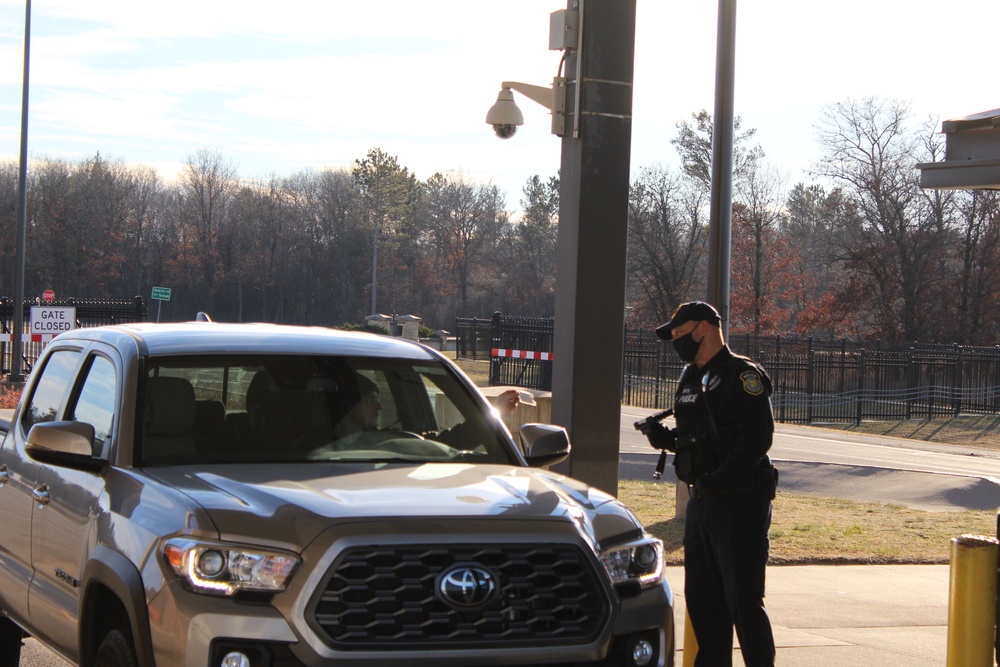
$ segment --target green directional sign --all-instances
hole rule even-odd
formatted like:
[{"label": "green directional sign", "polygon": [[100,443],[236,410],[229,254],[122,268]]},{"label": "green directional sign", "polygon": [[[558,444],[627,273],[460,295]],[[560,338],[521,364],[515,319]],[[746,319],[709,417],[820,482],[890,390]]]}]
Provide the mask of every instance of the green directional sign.
[{"label": "green directional sign", "polygon": [[152,293],[151,298],[154,300],[165,301],[169,301],[171,297],[171,289],[164,287],[155,287],[155,285],[152,289]]}]

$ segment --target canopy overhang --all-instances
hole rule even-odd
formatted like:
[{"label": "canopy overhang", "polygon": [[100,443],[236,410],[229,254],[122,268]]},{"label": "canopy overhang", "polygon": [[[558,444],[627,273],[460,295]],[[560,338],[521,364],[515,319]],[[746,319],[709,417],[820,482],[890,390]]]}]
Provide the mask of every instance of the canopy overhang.
[{"label": "canopy overhang", "polygon": [[946,135],[945,156],[944,161],[917,164],[917,168],[921,170],[920,187],[931,189],[1000,189],[1000,108],[942,122],[942,132]]}]

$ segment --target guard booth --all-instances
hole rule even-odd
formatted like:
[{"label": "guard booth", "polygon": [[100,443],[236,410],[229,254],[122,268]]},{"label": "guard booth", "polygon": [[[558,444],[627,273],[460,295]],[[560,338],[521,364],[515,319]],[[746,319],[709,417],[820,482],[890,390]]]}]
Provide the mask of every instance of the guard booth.
[{"label": "guard booth", "polygon": [[[973,190],[977,189],[1000,190],[1000,108],[942,122],[941,132],[946,136],[945,157],[944,161],[918,164],[921,187],[929,189],[952,189]],[[994,630],[993,642],[995,655],[1000,656],[1000,635]],[[997,597],[994,620],[1000,618],[1000,596]],[[998,511],[997,536],[1000,540],[1000,511]],[[996,576],[1000,586],[1000,571]]]}]

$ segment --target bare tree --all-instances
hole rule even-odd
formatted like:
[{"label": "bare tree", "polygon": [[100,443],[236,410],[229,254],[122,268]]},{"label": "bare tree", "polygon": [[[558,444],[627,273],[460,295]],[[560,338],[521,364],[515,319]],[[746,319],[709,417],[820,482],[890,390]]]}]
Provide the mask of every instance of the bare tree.
[{"label": "bare tree", "polygon": [[970,191],[961,193],[955,198],[962,225],[955,244],[955,263],[956,269],[953,287],[948,290],[952,298],[948,301],[954,309],[954,316],[947,320],[953,325],[945,330],[951,340],[974,344],[995,344],[1000,330],[1000,297],[997,293],[996,285],[1000,279],[1000,197],[996,191]]},{"label": "bare tree", "polygon": [[916,176],[918,142],[915,133],[908,128],[909,110],[902,102],[869,98],[842,102],[827,108],[818,129],[818,139],[825,153],[815,172],[842,186],[857,214],[842,217],[849,242],[840,249],[841,257],[853,274],[859,318],[874,332],[890,340],[915,340],[928,335],[927,309],[932,285],[940,279],[939,260],[944,246],[940,222],[924,208]]},{"label": "bare tree", "polygon": [[422,229],[433,245],[432,253],[436,258],[435,265],[448,277],[442,283],[452,287],[445,294],[454,293],[456,297],[452,302],[452,312],[468,312],[470,291],[477,269],[482,266],[485,254],[496,242],[503,217],[503,201],[494,185],[471,183],[460,175],[435,174],[425,182],[422,210]]},{"label": "bare tree", "polygon": [[[556,248],[558,228],[559,194],[559,176],[553,176],[544,181],[538,174],[528,178],[522,189],[521,207],[523,212],[519,218],[507,221],[489,265],[492,279],[490,289],[494,310],[534,317],[550,317],[554,315]],[[479,314],[488,315],[491,309],[482,308]]]},{"label": "bare tree", "polygon": [[691,297],[699,286],[699,274],[706,248],[708,231],[705,206],[708,197],[703,188],[661,166],[641,168],[632,185],[629,199],[628,292],[637,320],[644,323],[660,322],[668,319],[677,304]]},{"label": "bare tree", "polygon": [[193,298],[194,309],[213,309],[219,267],[217,241],[220,227],[223,223],[227,208],[237,183],[237,170],[234,164],[224,159],[220,151],[202,149],[189,157],[179,176],[180,189],[183,196],[182,207],[185,237],[182,241],[181,252],[185,262],[200,279]]},{"label": "bare tree", "polygon": [[738,184],[733,219],[733,236],[731,270],[733,291],[731,321],[731,327],[751,332],[757,336],[782,330],[789,320],[785,312],[786,304],[793,291],[791,266],[793,248],[788,242],[781,224],[785,217],[782,207],[784,199],[782,176],[774,169],[764,164],[762,160],[755,160],[746,164],[744,176]]}]

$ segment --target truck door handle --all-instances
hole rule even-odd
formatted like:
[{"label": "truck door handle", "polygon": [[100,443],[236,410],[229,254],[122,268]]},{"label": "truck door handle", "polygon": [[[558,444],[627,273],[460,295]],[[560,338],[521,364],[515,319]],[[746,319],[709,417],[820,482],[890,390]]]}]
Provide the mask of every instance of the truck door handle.
[{"label": "truck door handle", "polygon": [[47,485],[43,485],[32,490],[32,496],[35,501],[42,505],[46,505],[51,501]]},{"label": "truck door handle", "polygon": [[10,476],[7,470],[7,465],[0,465],[0,486],[2,486],[9,482]]}]

